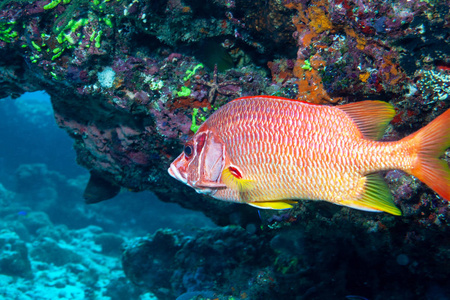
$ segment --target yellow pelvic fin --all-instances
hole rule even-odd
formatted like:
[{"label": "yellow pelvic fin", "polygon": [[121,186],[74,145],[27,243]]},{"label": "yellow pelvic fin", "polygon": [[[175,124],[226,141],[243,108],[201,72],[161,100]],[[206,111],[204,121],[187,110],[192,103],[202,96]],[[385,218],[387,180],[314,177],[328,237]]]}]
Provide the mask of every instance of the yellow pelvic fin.
[{"label": "yellow pelvic fin", "polygon": [[339,204],[351,207],[357,209],[369,211],[383,211],[395,215],[399,216],[403,213],[396,207],[392,199],[392,196],[387,185],[379,174],[370,174],[365,177],[366,182],[365,183],[364,190],[361,198],[357,199],[344,201]]},{"label": "yellow pelvic fin", "polygon": [[356,124],[358,128],[362,133],[365,138],[376,140],[380,139],[383,135],[387,126],[395,115],[395,111],[392,105],[386,102],[378,101],[363,101],[337,106],[337,108],[345,112]]},{"label": "yellow pelvic fin", "polygon": [[226,167],[222,172],[222,180],[225,185],[230,188],[238,191],[241,193],[245,193],[253,189],[254,185],[254,181],[246,179],[240,178],[240,173],[235,173],[239,171],[233,167]]},{"label": "yellow pelvic fin", "polygon": [[246,203],[252,206],[256,207],[260,209],[272,209],[279,210],[290,209],[294,206],[291,205],[296,203],[296,201],[292,201],[287,200],[283,201],[277,201],[257,202],[252,202]]}]

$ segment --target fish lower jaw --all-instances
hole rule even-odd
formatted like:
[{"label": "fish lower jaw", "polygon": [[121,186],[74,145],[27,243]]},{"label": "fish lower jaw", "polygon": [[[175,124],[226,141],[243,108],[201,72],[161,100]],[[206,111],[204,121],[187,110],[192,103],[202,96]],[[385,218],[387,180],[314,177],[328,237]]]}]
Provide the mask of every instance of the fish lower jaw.
[{"label": "fish lower jaw", "polygon": [[198,188],[194,188],[197,193],[212,196],[217,192],[217,189],[213,189],[201,188],[203,189]]},{"label": "fish lower jaw", "polygon": [[198,185],[197,182],[199,181],[189,181],[191,182],[187,183],[186,184],[194,189],[197,193],[207,195],[213,196],[217,191],[217,189],[215,188],[210,187],[202,185]]},{"label": "fish lower jaw", "polygon": [[169,175],[174,178],[180,181],[185,184],[187,184],[187,179],[182,176],[176,167],[172,164],[171,164],[168,170]]}]

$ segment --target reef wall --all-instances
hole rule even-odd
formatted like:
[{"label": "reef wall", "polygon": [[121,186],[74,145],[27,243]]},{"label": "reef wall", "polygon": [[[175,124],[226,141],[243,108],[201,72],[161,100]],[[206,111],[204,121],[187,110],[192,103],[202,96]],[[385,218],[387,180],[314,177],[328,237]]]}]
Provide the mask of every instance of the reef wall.
[{"label": "reef wall", "polygon": [[449,107],[450,75],[450,32],[449,1],[398,0],[389,2],[340,0],[285,1],[175,0],[144,1],[140,0],[69,0],[13,1],[3,0],[0,5],[0,97],[16,97],[27,91],[45,90],[51,97],[57,123],[73,138],[79,164],[111,183],[133,191],[152,190],[163,201],[176,202],[185,207],[203,211],[218,224],[238,223],[244,225],[255,221],[255,211],[249,208],[206,199],[169,177],[166,171],[171,161],[180,153],[183,144],[193,133],[192,129],[220,106],[236,97],[260,94],[284,96],[314,103],[335,104],[374,98],[390,101],[398,111],[386,139],[396,139],[421,127]]}]

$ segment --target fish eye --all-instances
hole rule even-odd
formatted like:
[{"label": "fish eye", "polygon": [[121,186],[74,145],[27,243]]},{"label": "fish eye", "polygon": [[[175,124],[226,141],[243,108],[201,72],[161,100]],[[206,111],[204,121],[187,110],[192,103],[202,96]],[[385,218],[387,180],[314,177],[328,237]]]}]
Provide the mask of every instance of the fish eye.
[{"label": "fish eye", "polygon": [[186,157],[190,157],[191,156],[193,151],[192,146],[188,145],[184,147],[184,152]]}]

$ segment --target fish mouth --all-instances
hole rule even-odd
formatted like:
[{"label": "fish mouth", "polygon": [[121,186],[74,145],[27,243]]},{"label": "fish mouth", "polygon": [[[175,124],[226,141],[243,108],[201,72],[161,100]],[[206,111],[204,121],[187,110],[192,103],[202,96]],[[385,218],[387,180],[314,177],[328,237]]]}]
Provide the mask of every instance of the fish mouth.
[{"label": "fish mouth", "polygon": [[197,193],[209,195],[213,196],[217,191],[217,188],[201,187],[196,186],[188,183],[187,179],[181,174],[176,166],[172,163],[168,169],[168,171],[169,175],[177,180],[178,180],[191,187],[194,188]]},{"label": "fish mouth", "polygon": [[176,167],[175,167],[173,163],[172,163],[169,168],[168,171],[169,175],[178,180],[184,183],[185,184],[187,184],[187,179],[183,177]]}]

